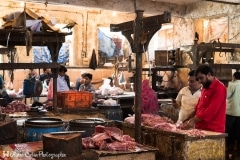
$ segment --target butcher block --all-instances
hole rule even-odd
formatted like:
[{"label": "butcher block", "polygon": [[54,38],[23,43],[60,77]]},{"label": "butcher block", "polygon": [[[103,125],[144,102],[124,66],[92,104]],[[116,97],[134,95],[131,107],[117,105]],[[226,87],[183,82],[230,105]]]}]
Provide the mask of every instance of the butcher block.
[{"label": "butcher block", "polygon": [[11,120],[5,121],[0,121],[0,145],[4,144],[15,143],[17,142],[17,125],[16,121],[9,119]]},{"label": "butcher block", "polygon": [[144,146],[140,144],[138,144],[138,149],[130,151],[103,151],[91,149],[83,149],[81,154],[80,152],[79,155],[72,156],[70,157],[63,153],[55,154],[47,153],[43,152],[43,143],[40,141],[36,142],[32,142],[15,144],[1,145],[0,148],[0,159],[5,159],[10,160],[21,159],[42,160],[42,159],[47,160],[60,160],[58,159],[65,160],[155,160],[155,157],[157,149],[153,147],[148,146]]},{"label": "butcher block", "polygon": [[[152,146],[158,148],[156,159],[161,160],[225,160],[225,142],[226,134],[214,132],[207,131],[203,131],[205,135],[204,137],[192,137],[188,135],[180,133],[168,131],[164,131],[159,129],[155,129],[145,126],[141,126],[141,138],[142,144]],[[116,122],[116,126],[122,130],[124,134],[134,137],[135,128],[134,124],[130,124],[125,122],[119,122]]]}]

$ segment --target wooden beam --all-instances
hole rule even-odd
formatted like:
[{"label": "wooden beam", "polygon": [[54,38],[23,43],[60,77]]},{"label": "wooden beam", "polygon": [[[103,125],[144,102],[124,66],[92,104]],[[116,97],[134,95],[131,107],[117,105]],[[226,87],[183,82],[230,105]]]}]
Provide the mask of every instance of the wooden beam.
[{"label": "wooden beam", "polygon": [[1,70],[7,70],[22,69],[32,69],[47,68],[58,68],[59,64],[55,62],[56,63],[0,63],[0,66]]},{"label": "wooden beam", "polygon": [[198,43],[197,48],[200,52],[200,50],[206,50],[208,48],[234,48],[232,49],[236,48],[240,48],[240,44],[228,43],[219,43],[215,42],[217,43],[209,43],[199,44]]},{"label": "wooden beam", "polygon": [[[26,40],[27,32],[29,31],[25,30],[21,29],[22,30],[16,29],[0,29],[0,45],[7,46],[26,46]],[[47,46],[47,44],[57,43],[61,43],[65,42],[65,36],[70,34],[72,33],[65,34],[67,33],[41,32],[33,32],[32,34],[31,41],[32,41],[31,45],[34,46]]]},{"label": "wooden beam", "polygon": [[[142,28],[145,32],[151,30],[153,26],[155,29],[158,25],[160,30],[163,23],[170,23],[171,21],[171,13],[166,11],[161,15],[155,15],[157,16],[147,17],[142,19]],[[133,33],[134,25],[134,21],[128,21],[130,22],[126,22],[118,24],[110,24],[110,31],[113,32],[118,32],[120,31],[125,32],[129,31],[129,32]]]},{"label": "wooden beam", "polygon": [[220,0],[206,0],[206,1],[218,3],[228,4],[233,5],[239,5],[240,3],[233,2],[229,2],[229,0],[228,1]]}]

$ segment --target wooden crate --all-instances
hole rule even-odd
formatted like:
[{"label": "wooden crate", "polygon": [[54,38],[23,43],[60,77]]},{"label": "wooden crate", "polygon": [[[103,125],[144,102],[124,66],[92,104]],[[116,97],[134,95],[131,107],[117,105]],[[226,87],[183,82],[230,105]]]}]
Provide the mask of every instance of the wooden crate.
[{"label": "wooden crate", "polygon": [[55,134],[47,133],[42,135],[43,148],[43,152],[45,153],[54,154],[60,154],[60,153],[64,154],[68,157],[77,155],[82,153],[82,140],[81,133],[57,133]]},{"label": "wooden crate", "polygon": [[167,66],[168,64],[168,51],[166,50],[155,50],[155,65],[158,66]]},{"label": "wooden crate", "polygon": [[71,109],[86,108],[90,108],[92,104],[92,93],[83,91],[65,91],[63,92],[57,92],[57,103],[58,107],[66,109]]},{"label": "wooden crate", "polygon": [[4,122],[0,121],[0,145],[6,144],[17,143],[17,124],[15,120],[10,120],[12,121]]},{"label": "wooden crate", "polygon": [[[206,131],[207,135],[204,137],[191,137],[187,135],[183,134],[165,131],[157,129],[153,129],[148,127],[142,126],[141,140],[144,145],[149,145],[158,148],[157,159],[162,160],[200,160],[198,159],[205,160],[225,160],[225,140],[226,134],[223,134],[214,132],[210,132]],[[135,130],[133,124],[129,124],[122,122],[117,122],[116,125],[118,128],[122,129],[124,134],[128,134],[132,137],[136,136],[134,134]]]}]

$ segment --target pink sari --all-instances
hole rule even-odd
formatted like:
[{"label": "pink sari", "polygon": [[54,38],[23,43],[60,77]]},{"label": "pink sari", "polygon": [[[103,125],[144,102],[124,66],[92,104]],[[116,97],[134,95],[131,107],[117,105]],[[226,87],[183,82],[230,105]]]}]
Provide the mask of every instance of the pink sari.
[{"label": "pink sari", "polygon": [[157,96],[155,92],[149,85],[149,79],[148,81],[147,79],[142,81],[142,113],[157,113],[159,110],[159,108]]}]

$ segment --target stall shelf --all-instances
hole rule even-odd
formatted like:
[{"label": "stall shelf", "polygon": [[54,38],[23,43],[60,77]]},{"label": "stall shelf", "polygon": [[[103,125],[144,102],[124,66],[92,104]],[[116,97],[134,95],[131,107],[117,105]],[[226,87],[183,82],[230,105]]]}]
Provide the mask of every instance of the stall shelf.
[{"label": "stall shelf", "polygon": [[[7,69],[11,70],[16,69],[25,69],[46,68],[52,68],[53,70],[53,103],[54,111],[57,112],[57,93],[56,95],[57,89],[57,69],[59,65],[57,62],[59,50],[61,47],[63,42],[65,42],[65,36],[71,34],[71,33],[46,32],[30,32],[29,30],[25,29],[0,29],[0,45],[4,46],[8,48],[10,53],[15,47],[16,46],[24,46],[28,47],[27,50],[29,50],[29,47],[34,46],[47,46],[50,51],[50,52],[52,59],[52,63],[2,63],[0,64],[0,68],[3,70],[7,70]],[[28,54],[27,52],[26,55]]]}]

